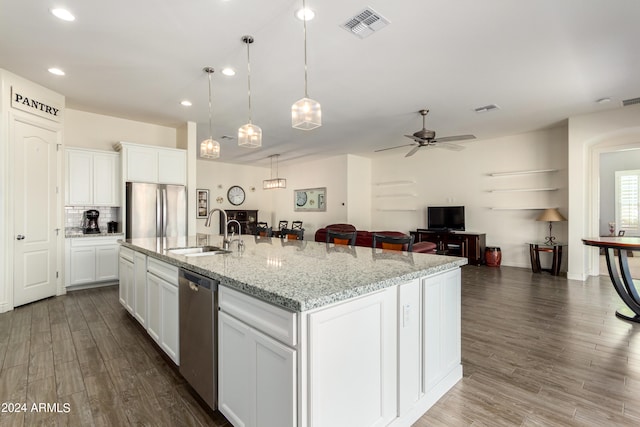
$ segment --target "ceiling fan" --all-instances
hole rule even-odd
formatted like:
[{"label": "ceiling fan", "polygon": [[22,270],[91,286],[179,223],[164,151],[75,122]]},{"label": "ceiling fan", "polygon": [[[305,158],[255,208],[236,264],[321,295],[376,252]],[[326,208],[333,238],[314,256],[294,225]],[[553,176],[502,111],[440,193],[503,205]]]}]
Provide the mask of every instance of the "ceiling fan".
[{"label": "ceiling fan", "polygon": [[374,151],[377,152],[410,146],[415,146],[404,156],[407,157],[414,155],[419,149],[424,147],[429,148],[441,148],[455,151],[459,151],[465,148],[463,146],[455,144],[451,144],[450,141],[457,141],[475,139],[475,135],[461,135],[438,138],[436,138],[436,131],[426,129],[425,124],[426,115],[430,112],[426,109],[424,109],[419,111],[423,119],[423,128],[411,135],[404,135],[407,137],[414,140],[413,143],[376,150]]}]

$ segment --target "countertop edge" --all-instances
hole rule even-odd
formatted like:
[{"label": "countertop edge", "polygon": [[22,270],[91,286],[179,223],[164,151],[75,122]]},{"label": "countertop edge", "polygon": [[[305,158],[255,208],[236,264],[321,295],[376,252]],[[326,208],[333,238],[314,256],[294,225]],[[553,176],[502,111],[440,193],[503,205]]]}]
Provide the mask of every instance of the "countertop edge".
[{"label": "countertop edge", "polygon": [[371,293],[415,279],[429,276],[466,265],[469,261],[465,258],[449,257],[455,260],[425,269],[406,273],[395,277],[352,288],[304,301],[295,300],[234,279],[183,261],[174,257],[168,256],[153,250],[147,249],[122,240],[117,240],[121,245],[167,263],[202,275],[220,282],[220,284],[242,292],[266,302],[273,304],[294,312],[304,312],[331,304]]}]

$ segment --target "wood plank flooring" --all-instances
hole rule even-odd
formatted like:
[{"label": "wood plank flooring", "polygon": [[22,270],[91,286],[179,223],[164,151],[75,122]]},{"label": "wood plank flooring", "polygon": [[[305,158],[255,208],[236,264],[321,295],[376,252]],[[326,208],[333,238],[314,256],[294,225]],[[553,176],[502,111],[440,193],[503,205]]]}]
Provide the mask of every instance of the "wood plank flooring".
[{"label": "wood plank flooring", "polygon": [[[622,304],[606,277],[594,277],[583,283],[512,267],[493,268],[468,266],[463,268],[463,293],[462,350],[464,378],[417,422],[414,426],[640,426],[640,327],[615,318],[613,311]],[[159,352],[146,334],[119,304],[117,286],[80,291],[31,304],[0,315],[0,403],[25,403],[30,411],[19,413],[0,413],[0,426],[58,425],[63,426],[230,426],[221,414],[204,410],[175,369]],[[30,412],[33,403],[59,403],[61,412]],[[62,404],[70,405],[67,414]]]}]

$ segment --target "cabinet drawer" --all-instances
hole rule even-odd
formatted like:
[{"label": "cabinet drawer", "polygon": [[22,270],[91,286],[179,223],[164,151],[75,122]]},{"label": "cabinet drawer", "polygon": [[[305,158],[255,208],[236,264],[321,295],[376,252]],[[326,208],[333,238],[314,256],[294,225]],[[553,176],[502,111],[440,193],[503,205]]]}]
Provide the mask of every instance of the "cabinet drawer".
[{"label": "cabinet drawer", "polygon": [[219,304],[220,310],[225,312],[244,322],[250,326],[290,346],[295,347],[297,342],[296,313],[280,308],[224,286],[219,286]]},{"label": "cabinet drawer", "polygon": [[149,257],[148,260],[147,271],[163,279],[173,285],[178,287],[178,267],[174,266],[151,257]]},{"label": "cabinet drawer", "polygon": [[84,247],[89,246],[112,245],[116,245],[118,240],[123,238],[123,236],[110,236],[106,237],[85,237],[71,238],[70,241],[71,247]]},{"label": "cabinet drawer", "polygon": [[122,246],[121,245],[119,253],[120,257],[125,259],[133,263],[134,261],[134,252],[132,249]]}]

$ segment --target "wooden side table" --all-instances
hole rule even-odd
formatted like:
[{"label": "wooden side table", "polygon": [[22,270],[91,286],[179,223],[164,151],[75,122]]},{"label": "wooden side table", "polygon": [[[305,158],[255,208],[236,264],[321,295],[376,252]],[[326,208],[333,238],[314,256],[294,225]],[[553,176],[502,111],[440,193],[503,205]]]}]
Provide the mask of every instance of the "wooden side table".
[{"label": "wooden side table", "polygon": [[[530,254],[532,271],[535,273],[540,273],[543,271],[547,271],[552,275],[556,276],[559,275],[562,261],[562,248],[567,244],[559,243],[548,244],[543,242],[529,242]],[[541,269],[540,260],[539,256],[540,252],[545,252],[552,253],[552,265],[550,269]]]}]

